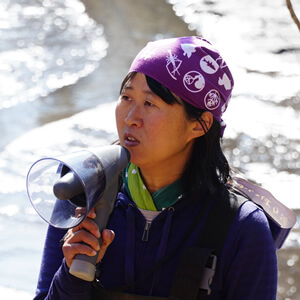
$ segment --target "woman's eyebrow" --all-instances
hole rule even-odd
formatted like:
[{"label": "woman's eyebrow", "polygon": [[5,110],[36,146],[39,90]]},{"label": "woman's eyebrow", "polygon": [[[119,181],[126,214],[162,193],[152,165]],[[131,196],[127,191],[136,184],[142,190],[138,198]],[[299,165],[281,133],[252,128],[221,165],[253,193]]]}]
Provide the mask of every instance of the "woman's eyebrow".
[{"label": "woman's eyebrow", "polygon": [[[143,93],[147,95],[149,95],[155,97],[159,97],[150,89],[146,89],[142,90]],[[128,90],[130,91],[134,91],[135,89],[134,87],[129,84],[125,86],[124,87],[122,91],[123,92]]]}]

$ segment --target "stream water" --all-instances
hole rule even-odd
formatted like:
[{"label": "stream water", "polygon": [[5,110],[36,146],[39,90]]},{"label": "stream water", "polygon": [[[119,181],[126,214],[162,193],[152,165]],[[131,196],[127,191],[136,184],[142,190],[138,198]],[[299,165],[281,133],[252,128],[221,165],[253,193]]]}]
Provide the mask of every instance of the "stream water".
[{"label": "stream water", "polygon": [[[104,145],[115,140],[114,106],[120,84],[127,71],[132,59],[147,41],[159,38],[197,34],[208,39],[220,50],[231,69],[235,79],[235,88],[230,105],[224,116],[227,126],[223,142],[224,150],[232,166],[244,173],[247,177],[268,189],[281,201],[297,213],[297,223],[282,249],[278,251],[279,272],[278,299],[300,299],[300,202],[298,190],[300,179],[300,34],[292,20],[284,1],[244,0],[211,1],[200,0],[141,0],[137,1],[131,0],[0,0],[0,179],[0,292],[4,299],[32,299],[35,290],[47,224],[36,214],[29,201],[26,192],[26,175],[32,163],[42,156],[51,156],[87,147]],[[300,16],[300,3],[293,3],[296,13]]]}]

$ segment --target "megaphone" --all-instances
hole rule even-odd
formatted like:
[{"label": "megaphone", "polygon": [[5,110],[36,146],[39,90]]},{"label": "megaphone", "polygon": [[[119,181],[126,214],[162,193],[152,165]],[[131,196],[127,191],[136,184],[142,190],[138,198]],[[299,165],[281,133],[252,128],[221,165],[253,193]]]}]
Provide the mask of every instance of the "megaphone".
[{"label": "megaphone", "polygon": [[[28,173],[26,182],[28,195],[32,205],[40,216],[47,222],[56,228],[67,229],[78,226],[87,216],[92,209],[95,208],[96,216],[95,221],[99,227],[100,233],[107,225],[108,219],[113,209],[116,196],[119,184],[119,176],[122,171],[130,161],[130,152],[125,148],[118,145],[112,145],[80,151],[73,153],[59,156],[55,158],[43,158],[34,163],[31,167]],[[98,254],[92,257],[80,254],[75,257],[70,268],[70,274],[87,281],[93,281],[95,274],[95,266]]]}]

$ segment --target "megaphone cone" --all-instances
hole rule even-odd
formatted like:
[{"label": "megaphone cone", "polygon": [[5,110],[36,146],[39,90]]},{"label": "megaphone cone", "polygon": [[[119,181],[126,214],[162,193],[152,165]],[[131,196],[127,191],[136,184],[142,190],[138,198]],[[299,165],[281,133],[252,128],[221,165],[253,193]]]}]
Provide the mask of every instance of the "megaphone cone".
[{"label": "megaphone cone", "polygon": [[52,158],[43,158],[34,163],[29,170],[27,177],[27,190],[29,198],[34,208],[43,219],[53,226],[59,228],[66,229],[74,227],[80,224],[103,195],[105,189],[113,183],[128,163],[129,159],[129,152],[123,147],[116,145],[102,147],[85,150]]}]

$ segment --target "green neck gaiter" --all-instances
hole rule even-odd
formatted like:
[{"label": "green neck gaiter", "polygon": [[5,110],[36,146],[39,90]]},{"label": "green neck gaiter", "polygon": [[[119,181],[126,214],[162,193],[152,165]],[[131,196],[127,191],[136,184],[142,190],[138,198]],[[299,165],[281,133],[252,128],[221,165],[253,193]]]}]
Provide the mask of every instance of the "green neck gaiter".
[{"label": "green neck gaiter", "polygon": [[138,167],[130,162],[125,171],[125,175],[123,179],[127,193],[129,194],[131,198],[136,204],[138,208],[146,210],[156,211],[160,211],[173,205],[182,197],[182,189],[179,180],[155,192],[151,195],[144,184]]}]

